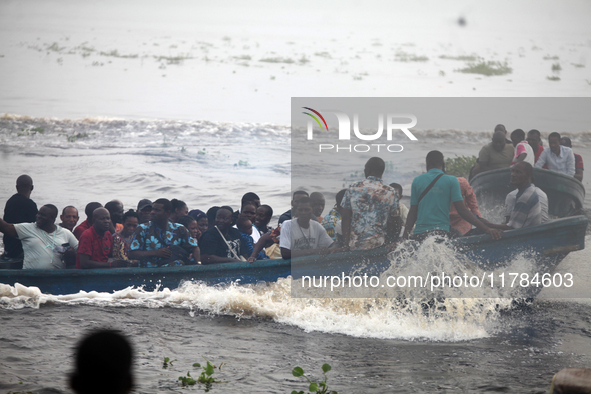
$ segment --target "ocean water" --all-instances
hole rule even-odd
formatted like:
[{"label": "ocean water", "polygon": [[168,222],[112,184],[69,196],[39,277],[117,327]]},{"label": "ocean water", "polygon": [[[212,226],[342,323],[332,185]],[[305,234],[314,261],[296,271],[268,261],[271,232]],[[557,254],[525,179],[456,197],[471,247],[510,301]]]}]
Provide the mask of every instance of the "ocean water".
[{"label": "ocean water", "polygon": [[[293,96],[506,97],[586,97],[591,93],[591,28],[587,22],[591,9],[588,2],[400,2],[333,2],[293,5],[262,2],[171,3],[106,1],[92,5],[70,1],[1,2],[0,7],[0,132],[0,205],[14,193],[14,179],[24,172],[34,177],[36,204],[74,205],[81,208],[88,202],[120,199],[130,209],[142,198],[176,197],[187,202],[191,210],[226,204],[237,208],[243,192],[254,191],[275,210],[275,218],[289,208],[291,188],[290,101]],[[287,392],[306,389],[303,379],[290,375],[296,364],[318,379],[322,363],[330,363],[329,387],[340,392],[487,392],[546,393],[553,374],[564,367],[590,367],[590,249],[569,254],[556,271],[574,274],[577,285],[566,300],[559,290],[545,289],[529,308],[514,308],[509,299],[446,299],[446,309],[424,313],[419,303],[400,304],[390,299],[291,299],[289,279],[253,286],[208,287],[194,282],[153,292],[132,288],[109,294],[47,294],[12,283],[0,285],[0,391],[67,392],[67,374],[72,370],[72,346],[90,328],[109,327],[123,330],[136,346],[136,392],[183,392],[177,380],[205,356],[215,363],[228,362],[212,392]],[[388,169],[385,178],[409,188],[413,177],[424,171],[424,154],[437,148],[447,156],[476,154],[491,136],[487,129],[436,128],[418,131],[420,144]],[[457,71],[484,60],[512,68],[509,74],[488,76]],[[570,132],[576,152],[591,161],[590,126]],[[327,195],[327,213],[336,190],[322,190]],[[168,369],[161,368],[164,356],[176,361]],[[436,260],[450,251],[435,250],[431,258]],[[486,217],[498,214],[493,207],[483,209]],[[509,129],[528,126],[507,124]]]}]

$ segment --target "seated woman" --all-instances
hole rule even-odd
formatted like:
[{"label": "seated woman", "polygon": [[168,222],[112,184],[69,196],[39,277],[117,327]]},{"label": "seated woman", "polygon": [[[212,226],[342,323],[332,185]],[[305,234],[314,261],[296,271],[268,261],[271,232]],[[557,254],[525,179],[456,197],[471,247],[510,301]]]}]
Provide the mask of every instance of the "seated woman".
[{"label": "seated woman", "polygon": [[170,200],[172,207],[171,213],[169,217],[169,221],[172,223],[178,223],[178,220],[182,217],[187,215],[188,213],[188,208],[185,202],[175,199]]},{"label": "seated woman", "polygon": [[129,260],[128,254],[135,230],[139,224],[139,214],[133,210],[128,210],[123,216],[122,222],[123,226],[122,230],[114,234],[113,235],[113,258],[129,261],[133,266],[137,266],[139,260]]},{"label": "seated woman", "polygon": [[209,223],[207,215],[202,211],[197,209],[193,210],[191,210],[188,215],[195,219],[197,223],[199,232],[197,240],[199,240],[204,233],[209,229]]}]

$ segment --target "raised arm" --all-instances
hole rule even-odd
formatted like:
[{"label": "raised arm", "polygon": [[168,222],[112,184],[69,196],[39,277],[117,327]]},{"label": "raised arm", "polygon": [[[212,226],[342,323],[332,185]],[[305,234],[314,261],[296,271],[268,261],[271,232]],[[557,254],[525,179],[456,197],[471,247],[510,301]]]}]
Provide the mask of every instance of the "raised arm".
[{"label": "raised arm", "polygon": [[0,219],[0,232],[4,233],[6,235],[13,237],[18,238],[18,234],[13,224],[8,223],[2,219]]}]

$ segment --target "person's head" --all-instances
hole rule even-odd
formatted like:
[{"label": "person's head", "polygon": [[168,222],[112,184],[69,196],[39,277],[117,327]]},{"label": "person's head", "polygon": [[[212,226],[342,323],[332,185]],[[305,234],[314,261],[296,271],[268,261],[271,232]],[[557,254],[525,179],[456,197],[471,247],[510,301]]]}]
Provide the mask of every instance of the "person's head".
[{"label": "person's head", "polygon": [[273,209],[268,205],[261,205],[257,210],[257,211],[254,223],[256,227],[260,230],[264,230],[270,221],[273,215]]},{"label": "person's head", "polygon": [[310,194],[310,198],[312,205],[314,215],[317,217],[321,216],[324,210],[325,206],[325,199],[323,194],[319,192],[314,192]]},{"label": "person's head", "polygon": [[378,178],[382,177],[385,170],[385,164],[384,160],[378,157],[372,157],[365,163],[364,173],[366,177],[373,176]]},{"label": "person's head", "polygon": [[561,137],[560,140],[560,144],[567,147],[572,148],[572,143],[570,138],[568,137]]},{"label": "person's head", "polygon": [[172,208],[169,199],[162,198],[155,201],[152,205],[151,217],[151,221],[152,221],[160,225],[160,227],[164,227],[168,221],[171,213]]},{"label": "person's head", "polygon": [[110,213],[106,208],[100,207],[93,212],[93,226],[95,230],[98,234],[102,234],[106,231],[108,231],[111,223]]},{"label": "person's head", "polygon": [[510,183],[516,186],[520,189],[525,186],[532,182],[533,171],[533,167],[528,163],[523,161],[518,163],[511,168],[511,174]]},{"label": "person's head", "polygon": [[444,157],[443,155],[440,151],[434,150],[428,153],[426,157],[426,165],[427,171],[431,169],[439,169],[444,170],[445,164]]},{"label": "person's head", "polygon": [[247,202],[241,207],[240,214],[241,217],[245,217],[252,222],[254,222],[256,216],[257,210],[257,206],[252,202]]},{"label": "person's head", "polygon": [[521,129],[515,129],[511,134],[511,140],[514,147],[515,147],[521,142],[525,140],[525,132]]},{"label": "person's head", "polygon": [[548,137],[548,140],[549,146],[551,150],[554,154],[559,155],[560,153],[560,142],[561,138],[560,134],[556,132],[552,132]]},{"label": "person's head", "polygon": [[260,199],[258,195],[256,193],[252,192],[247,192],[249,193],[244,194],[241,201],[241,206],[242,206],[247,202],[253,202],[257,209],[260,205]]},{"label": "person's head", "polygon": [[310,220],[312,217],[313,213],[312,202],[310,198],[308,197],[304,197],[299,200],[295,210],[295,216],[299,219],[306,220]]},{"label": "person's head", "polygon": [[188,209],[187,204],[183,201],[177,199],[173,199],[170,201],[171,205],[171,212],[170,219],[178,222],[177,220],[181,217],[186,216],[188,213]]},{"label": "person's head", "polygon": [[21,194],[27,197],[29,197],[34,187],[32,178],[29,176],[24,174],[24,175],[19,176],[16,181],[16,187],[18,194]]},{"label": "person's head", "polygon": [[89,224],[93,224],[93,214],[96,209],[102,207],[102,204],[98,202],[91,202],[86,205],[85,209],[85,213],[87,217],[87,220]]},{"label": "person's head", "polygon": [[61,216],[60,214],[60,219],[62,222],[63,227],[68,229],[72,232],[79,219],[78,210],[73,206],[68,206],[63,209]]},{"label": "person's head", "polygon": [[252,221],[247,218],[243,216],[242,216],[237,219],[236,225],[239,231],[243,233],[251,235],[253,230],[252,227]]},{"label": "person's head", "polygon": [[227,231],[231,227],[232,223],[232,214],[233,214],[232,210],[225,207],[221,207],[216,211],[215,224],[221,231]]},{"label": "person's head", "polygon": [[297,191],[293,193],[293,197],[291,203],[292,207],[295,208],[299,199],[305,197],[309,197],[309,195],[306,191],[300,190]]},{"label": "person's head", "polygon": [[505,135],[504,133],[500,131],[496,131],[493,135],[492,140],[492,146],[494,150],[498,152],[502,152],[504,149],[506,144]]},{"label": "person's head", "polygon": [[70,377],[69,385],[77,394],[101,394],[105,393],[122,394],[130,392],[134,384],[132,370],[133,350],[128,340],[117,331],[109,330],[99,330],[88,335],[77,345],[75,353],[75,370]]},{"label": "person's head", "polygon": [[123,226],[123,230],[120,232],[126,237],[127,237],[134,233],[137,228],[139,224],[139,217],[138,213],[133,210],[128,210],[123,216],[122,222]]},{"label": "person's head", "polygon": [[208,228],[213,228],[216,224],[216,218],[217,212],[220,208],[219,206],[215,206],[210,208],[209,208],[206,214],[208,218]]},{"label": "person's head", "polygon": [[401,197],[402,199],[403,193],[403,189],[401,185],[397,183],[391,183],[389,186],[393,188],[397,191],[399,200]]},{"label": "person's head", "polygon": [[113,200],[106,203],[104,207],[109,211],[113,224],[118,223],[122,223],[123,219],[124,209],[123,203],[121,201],[117,200]]},{"label": "person's head", "polygon": [[192,217],[188,215],[178,218],[177,223],[178,223],[184,226],[189,232],[191,236],[195,239],[197,239],[199,234],[199,230],[197,221]]},{"label": "person's head", "polygon": [[531,129],[527,134],[527,139],[528,143],[532,148],[536,153],[538,151],[537,150],[540,145],[541,140],[541,136],[539,131],[535,129]]},{"label": "person's head", "polygon": [[152,203],[149,199],[143,199],[139,201],[137,208],[137,212],[139,216],[140,222],[140,224],[146,223],[150,221],[151,217]]},{"label": "person's head", "polygon": [[48,229],[48,228],[52,227],[58,214],[58,210],[56,206],[51,204],[46,204],[40,208],[36,216],[36,223],[37,227],[44,229]]},{"label": "person's head", "polygon": [[499,131],[503,133],[506,137],[507,132],[506,128],[503,124],[499,124],[495,126],[493,134]]}]

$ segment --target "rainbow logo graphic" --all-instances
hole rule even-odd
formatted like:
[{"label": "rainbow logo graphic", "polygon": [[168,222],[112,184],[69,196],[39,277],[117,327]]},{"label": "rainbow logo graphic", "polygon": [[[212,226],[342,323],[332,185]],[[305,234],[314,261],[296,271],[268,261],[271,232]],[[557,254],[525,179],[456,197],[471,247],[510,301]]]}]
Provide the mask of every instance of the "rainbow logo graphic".
[{"label": "rainbow logo graphic", "polygon": [[[311,108],[307,107],[301,107],[308,110],[319,116],[322,120],[326,129],[326,131],[328,131],[328,127],[326,122],[323,116],[317,111]],[[307,112],[303,112],[303,114],[305,114],[311,117],[315,120],[316,120],[322,131],[323,129],[323,127],[318,118],[312,114]]]}]

